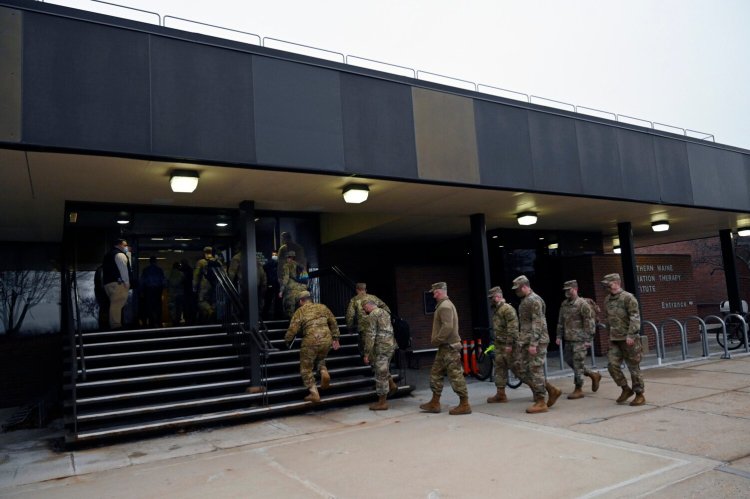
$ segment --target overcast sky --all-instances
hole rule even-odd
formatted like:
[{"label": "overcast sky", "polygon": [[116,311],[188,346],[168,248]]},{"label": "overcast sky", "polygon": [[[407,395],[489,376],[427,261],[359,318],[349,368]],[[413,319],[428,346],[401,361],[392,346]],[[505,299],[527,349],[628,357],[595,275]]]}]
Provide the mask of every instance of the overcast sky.
[{"label": "overcast sky", "polygon": [[[107,0],[119,4],[216,25],[393,64],[583,106],[712,134],[718,142],[750,149],[750,1],[746,0],[514,0],[289,0],[211,0]],[[49,0],[54,3],[106,13],[108,6],[87,0]],[[166,25],[176,27],[179,21],[171,19]]]}]

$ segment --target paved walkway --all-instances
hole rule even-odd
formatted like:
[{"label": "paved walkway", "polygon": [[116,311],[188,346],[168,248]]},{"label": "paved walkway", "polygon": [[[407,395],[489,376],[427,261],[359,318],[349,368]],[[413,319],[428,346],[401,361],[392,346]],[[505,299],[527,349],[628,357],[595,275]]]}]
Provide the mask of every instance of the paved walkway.
[{"label": "paved walkway", "polygon": [[[716,358],[645,370],[647,406],[615,405],[619,389],[604,372],[601,389],[594,395],[586,384],[584,399],[572,401],[563,398],[546,414],[530,416],[523,411],[532,401],[527,387],[509,391],[510,403],[486,405],[485,398],[495,392],[493,383],[469,381],[473,415],[449,416],[446,410],[458,400],[448,387],[444,392],[442,414],[419,413],[418,404],[430,398],[425,369],[408,373],[417,386],[413,396],[391,401],[391,410],[375,413],[362,406],[334,409],[228,427],[208,429],[69,452],[55,452],[49,447],[50,430],[26,430],[0,434],[0,497],[69,498],[108,497],[306,497],[562,497],[750,497],[750,356],[737,354],[730,361]],[[551,369],[552,382],[568,393],[573,390],[571,375],[556,377]]]}]

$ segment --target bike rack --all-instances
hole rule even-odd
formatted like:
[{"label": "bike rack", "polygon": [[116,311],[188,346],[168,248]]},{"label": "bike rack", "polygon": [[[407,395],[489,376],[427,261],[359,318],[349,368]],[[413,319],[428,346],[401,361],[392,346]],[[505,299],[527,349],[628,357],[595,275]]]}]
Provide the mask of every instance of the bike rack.
[{"label": "bike rack", "polygon": [[728,348],[728,339],[726,329],[726,324],[722,318],[716,315],[710,315],[703,318],[704,322],[708,322],[709,319],[715,319],[721,324],[724,341],[724,354],[720,357],[723,359],[730,359],[731,357]]},{"label": "bike rack", "polygon": [[661,337],[662,343],[662,349],[665,353],[664,336],[664,328],[666,324],[671,322],[679,326],[680,331],[681,347],[682,360],[687,360],[687,338],[685,328],[681,322],[677,319],[673,318],[667,318],[661,323],[660,328]]},{"label": "bike rack", "polygon": [[696,320],[699,322],[701,329],[701,338],[703,357],[705,358],[709,357],[708,346],[707,331],[706,324],[703,319],[697,316],[690,316],[683,321],[683,325],[687,332],[687,324],[691,319]]},{"label": "bike rack", "polygon": [[[750,346],[748,343],[748,325],[745,319],[741,314],[735,313],[731,313],[727,315],[726,314],[725,318],[735,317],[739,319],[742,325],[743,329],[743,333],[745,349],[745,353],[750,353]],[[725,345],[727,345],[726,334],[726,328],[725,331]]]},{"label": "bike rack", "polygon": [[664,348],[660,339],[661,335],[658,327],[651,321],[646,320],[642,320],[642,325],[648,324],[653,328],[655,335],[656,340],[657,360],[658,365],[662,365],[662,360],[664,356]]}]

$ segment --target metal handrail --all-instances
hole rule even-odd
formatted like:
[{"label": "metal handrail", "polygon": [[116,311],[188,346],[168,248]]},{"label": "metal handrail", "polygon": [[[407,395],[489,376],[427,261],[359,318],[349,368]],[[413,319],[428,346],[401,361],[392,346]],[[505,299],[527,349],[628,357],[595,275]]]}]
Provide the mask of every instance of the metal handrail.
[{"label": "metal handrail", "polygon": [[234,29],[197,21],[192,20],[170,15],[167,15],[163,17],[162,26],[167,27],[167,19],[174,19],[182,21],[200,25],[231,32],[247,35],[254,37],[258,39],[258,45],[261,45],[262,41],[261,37],[257,34]]},{"label": "metal handrail", "polygon": [[681,348],[682,360],[687,360],[687,338],[685,333],[685,329],[682,323],[678,319],[674,318],[668,318],[661,322],[660,329],[662,340],[664,342],[664,328],[667,323],[672,323],[677,324],[680,330]]},{"label": "metal handrail", "polygon": [[649,123],[651,129],[655,128],[654,127],[653,122],[651,121],[639,118],[621,114],[617,114],[616,117],[616,121],[621,122],[620,117],[621,119],[621,117],[630,119],[647,123]]},{"label": "metal handrail", "polygon": [[162,25],[162,19],[161,15],[155,12],[145,10],[119,4],[108,2],[101,0],[91,0],[91,1],[112,6],[140,12],[157,16],[159,25]]},{"label": "metal handrail", "polygon": [[76,338],[73,325],[73,305],[72,298],[70,294],[71,280],[68,269],[62,269],[61,275],[63,312],[68,331],[70,356],[69,381],[70,385],[73,431],[77,434],[77,391],[76,386],[78,375],[78,364]]},{"label": "metal handrail", "polygon": [[414,79],[418,78],[416,77],[416,71],[412,68],[407,67],[385,62],[352,55],[345,55],[345,63],[350,65],[349,58],[367,61],[386,66],[394,67],[406,70],[411,72]]},{"label": "metal handrail", "polygon": [[708,357],[709,355],[706,322],[705,324],[704,320],[697,316],[690,316],[684,319],[683,324],[687,332],[687,324],[689,320],[696,320],[699,322],[701,333],[701,338],[703,357]]},{"label": "metal handrail", "polygon": [[664,355],[664,347],[660,338],[661,337],[659,328],[652,321],[646,320],[641,320],[642,329],[641,327],[641,333],[643,333],[643,325],[649,325],[653,328],[655,335],[655,341],[657,352],[657,364],[661,366]]},{"label": "metal handrail", "polygon": [[[685,129],[683,128],[670,125],[656,122],[653,122],[654,128],[655,129],[657,129],[656,126],[657,125],[665,127],[674,129],[681,130],[683,135],[686,135]],[[669,131],[667,130],[662,130],[665,131]]]},{"label": "metal handrail", "polygon": [[728,348],[728,338],[726,328],[726,324],[724,320],[720,317],[716,315],[709,315],[703,318],[706,323],[710,319],[715,319],[721,324],[724,341],[724,354],[720,357],[723,359],[730,359],[731,357]]},{"label": "metal handrail", "polygon": [[335,54],[341,57],[341,62],[345,64],[345,57],[343,53],[338,52],[307,45],[269,37],[263,37],[261,41],[263,47],[267,47],[266,40],[270,40],[287,44],[306,48],[328,53]]},{"label": "metal handrail", "polygon": [[[539,96],[531,95],[530,98],[534,98],[550,102],[553,102],[567,106],[570,106],[574,113],[575,111],[575,105],[568,103],[556,100],[543,97]],[[532,103],[531,100],[528,102]]]},{"label": "metal handrail", "polygon": [[75,323],[74,332],[76,340],[77,352],[80,357],[81,373],[82,380],[86,382],[87,374],[81,324],[80,307],[80,300],[77,283],[77,275],[75,270],[71,271],[72,276],[71,281],[72,303],[75,304],[73,312],[74,312]]},{"label": "metal handrail", "polygon": [[[725,316],[725,319],[732,317],[738,318],[742,324],[744,340],[745,350],[746,353],[750,353],[750,346],[748,343],[748,325],[743,315],[736,313],[730,313]],[[726,340],[725,343],[726,345]]]},{"label": "metal handrail", "polygon": [[[475,92],[477,89],[477,84],[474,82],[457,78],[435,73],[420,70],[416,70],[417,79],[424,79],[420,78],[420,74],[435,76],[447,79],[448,80],[459,81],[464,83],[468,83],[469,85],[473,86]],[[439,83],[438,81],[434,83]],[[429,81],[431,80],[426,80]]]},{"label": "metal handrail", "polygon": [[685,129],[685,135],[687,136],[691,136],[686,132],[691,132],[703,135],[703,137],[693,137],[702,140],[708,140],[710,136],[711,142],[715,142],[715,138],[713,134],[707,134],[707,133],[689,129]]},{"label": "metal handrail", "polygon": [[477,84],[477,91],[481,91],[479,87],[484,87],[493,89],[524,96],[526,98],[526,102],[530,102],[530,98],[528,94],[520,92],[502,88],[483,84]]},{"label": "metal handrail", "polygon": [[575,106],[575,112],[581,114],[590,114],[588,113],[580,113],[579,109],[583,109],[593,111],[599,112],[599,113],[612,115],[613,119],[613,120],[617,121],[617,115],[614,113],[598,109],[582,106]]}]

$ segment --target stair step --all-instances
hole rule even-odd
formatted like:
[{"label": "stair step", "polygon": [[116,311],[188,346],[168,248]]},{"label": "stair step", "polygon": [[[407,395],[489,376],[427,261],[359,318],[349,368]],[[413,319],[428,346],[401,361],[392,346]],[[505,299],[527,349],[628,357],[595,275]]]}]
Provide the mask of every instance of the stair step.
[{"label": "stair step", "polygon": [[[94,368],[87,368],[86,371],[91,374],[108,372],[125,371],[141,369],[151,369],[163,367],[169,367],[190,364],[196,364],[218,362],[222,361],[237,360],[238,356],[235,355],[231,356],[225,356],[194,359],[186,359],[151,363],[127,365],[125,366],[117,366]],[[77,374],[83,374],[80,369]]]},{"label": "stair step", "polygon": [[[326,358],[326,363],[334,363],[339,364],[348,361],[359,361],[361,364],[361,358],[358,354],[356,355],[335,356],[330,356]],[[268,365],[267,368],[288,367],[299,366],[299,359],[294,361],[284,362],[280,362]]]},{"label": "stair step", "polygon": [[[141,351],[114,353],[106,354],[90,355],[86,354],[84,357],[85,360],[90,360],[123,358],[143,356],[150,356],[164,354],[188,352],[206,351],[231,348],[234,346],[230,343],[223,344],[199,346],[195,347],[188,347],[165,349]],[[80,362],[80,357],[78,359]]]},{"label": "stair step", "polygon": [[[270,390],[266,393],[256,393],[250,394],[244,393],[202,398],[197,399],[136,407],[94,412],[89,413],[78,411],[76,419],[79,423],[115,417],[130,417],[163,411],[183,409],[221,403],[261,400],[265,397],[277,397],[297,393],[301,395],[309,391],[303,386],[274,390]],[[374,380],[363,378],[359,380],[348,380],[330,384],[330,390],[351,388],[367,384],[372,384]]]},{"label": "stair step", "polygon": [[85,351],[103,347],[122,346],[145,344],[157,344],[162,342],[185,341],[212,338],[220,339],[221,338],[227,338],[227,334],[222,332],[218,333],[200,334],[185,336],[163,337],[138,339],[130,340],[112,341],[89,344],[84,344]]},{"label": "stair step", "polygon": [[[201,376],[235,373],[240,373],[245,371],[245,367],[231,367],[229,368],[223,368],[207,370],[175,373],[149,376],[142,376],[130,378],[113,379],[94,381],[83,381],[76,384],[77,388],[103,387],[132,384],[136,383],[169,380],[175,380],[185,378],[191,378]],[[72,389],[71,385],[65,385],[65,389]]]},{"label": "stair step", "polygon": [[169,334],[182,334],[194,332],[198,333],[212,331],[219,332],[223,331],[223,327],[220,323],[215,325],[186,326],[163,328],[139,329],[134,329],[111,331],[103,331],[85,332],[81,334],[84,341],[89,340],[105,340],[122,338],[133,335],[149,335],[149,337],[168,337]]},{"label": "stair step", "polygon": [[[66,435],[66,443],[82,442],[111,437],[203,424],[262,416],[273,416],[306,409],[324,408],[344,402],[353,402],[369,400],[375,400],[375,390],[365,390],[324,397],[319,404],[302,401],[288,402],[270,406],[247,408],[181,417],[171,418],[153,422],[109,427],[88,430]],[[399,387],[396,396],[402,396],[411,392],[415,388],[409,385]]]}]

